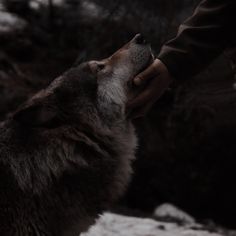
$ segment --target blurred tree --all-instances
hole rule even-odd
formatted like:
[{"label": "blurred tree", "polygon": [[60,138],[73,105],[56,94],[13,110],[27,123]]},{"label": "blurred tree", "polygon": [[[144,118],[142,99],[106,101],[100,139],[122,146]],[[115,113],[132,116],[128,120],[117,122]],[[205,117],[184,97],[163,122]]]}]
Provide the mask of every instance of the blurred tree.
[{"label": "blurred tree", "polygon": [[26,15],[28,14],[30,9],[29,6],[30,0],[3,0],[3,3],[8,11],[11,12],[21,15]]},{"label": "blurred tree", "polygon": [[[236,151],[234,146],[235,140],[235,104],[236,96],[233,87],[233,67],[235,70],[235,50],[229,49],[228,58],[234,58],[234,63],[230,64],[228,60],[223,57],[215,62],[210,69],[184,84],[179,84],[166,93],[145,119],[137,124],[140,141],[140,147],[138,151],[138,159],[135,163],[135,175],[125,200],[127,206],[150,211],[158,204],[165,201],[170,201],[181,206],[199,217],[208,216],[223,222],[228,222],[227,212],[234,212],[236,208],[235,197],[231,179],[235,179],[234,163]],[[151,44],[154,51],[158,52],[163,42],[174,35],[180,22],[190,15],[194,7],[200,0],[151,0],[147,1],[139,0],[66,0],[62,1],[50,0],[0,0],[5,6],[6,11],[14,13],[27,22],[27,26],[22,31],[16,30],[8,33],[0,34],[0,119],[3,119],[31,95],[48,84],[55,77],[72,65],[77,57],[78,63],[91,58],[102,58],[108,56],[139,32],[143,33]]]}]

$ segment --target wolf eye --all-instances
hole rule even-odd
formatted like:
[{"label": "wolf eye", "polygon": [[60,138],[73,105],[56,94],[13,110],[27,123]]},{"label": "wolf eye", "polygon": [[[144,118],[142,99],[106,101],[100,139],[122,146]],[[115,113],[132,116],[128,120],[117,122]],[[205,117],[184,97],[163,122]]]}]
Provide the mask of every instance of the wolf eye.
[{"label": "wolf eye", "polygon": [[104,69],[105,67],[105,65],[103,64],[98,64],[97,66],[97,70],[100,71]]}]

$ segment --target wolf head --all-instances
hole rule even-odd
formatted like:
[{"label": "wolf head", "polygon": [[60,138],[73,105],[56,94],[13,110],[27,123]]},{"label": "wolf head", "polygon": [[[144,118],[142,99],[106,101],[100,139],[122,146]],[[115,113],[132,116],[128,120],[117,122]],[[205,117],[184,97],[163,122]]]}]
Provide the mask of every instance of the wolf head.
[{"label": "wolf head", "polygon": [[117,104],[123,107],[126,102],[128,97],[131,96],[131,92],[127,82],[131,80],[135,75],[146,67],[151,62],[153,58],[151,52],[150,47],[142,36],[138,33],[131,41],[125,45],[111,56],[110,57],[100,61],[91,61],[87,63],[91,69],[92,73],[96,76],[98,85],[98,97],[108,103],[112,103]]},{"label": "wolf head", "polygon": [[26,105],[15,114],[15,118],[30,125],[37,126],[41,126],[54,127],[61,123],[72,122],[78,122],[81,118],[86,113],[90,113],[89,117],[98,116],[106,118],[106,120],[125,119],[125,105],[127,100],[132,94],[131,90],[128,85],[129,81],[152,62],[153,58],[150,47],[139,33],[129,42],[108,58],[98,61],[89,61],[72,68],[61,76],[53,81],[47,88],[41,91],[25,104]]}]

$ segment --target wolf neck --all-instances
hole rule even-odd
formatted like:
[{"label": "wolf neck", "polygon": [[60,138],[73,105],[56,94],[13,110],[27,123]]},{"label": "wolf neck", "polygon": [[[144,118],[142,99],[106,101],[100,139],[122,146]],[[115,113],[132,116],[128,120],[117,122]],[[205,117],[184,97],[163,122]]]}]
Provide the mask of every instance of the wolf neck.
[{"label": "wolf neck", "polygon": [[81,135],[90,143],[100,143],[102,148],[106,148],[110,150],[114,148],[114,146],[121,150],[127,150],[128,152],[135,149],[136,145],[136,138],[134,128],[131,122],[126,119],[124,111],[124,105],[113,101],[112,99],[109,99],[105,96],[100,96],[98,99],[96,108],[88,114],[83,113],[83,117],[80,121],[76,128],[71,127],[75,132],[74,134],[81,137]]},{"label": "wolf neck", "polygon": [[113,80],[108,83],[103,82],[99,85],[98,90],[98,109],[100,114],[103,118],[103,122],[108,123],[111,125],[115,125],[121,121],[124,122],[125,116],[125,105],[127,98],[126,93],[126,89],[125,91],[124,86],[121,81]]}]

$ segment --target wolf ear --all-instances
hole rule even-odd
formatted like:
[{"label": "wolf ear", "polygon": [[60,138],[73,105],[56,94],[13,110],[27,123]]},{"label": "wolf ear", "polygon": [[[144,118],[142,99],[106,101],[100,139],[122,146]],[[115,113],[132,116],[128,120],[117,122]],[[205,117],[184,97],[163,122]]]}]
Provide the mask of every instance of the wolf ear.
[{"label": "wolf ear", "polygon": [[56,113],[57,113],[54,109],[50,108],[45,105],[39,104],[35,105],[37,104],[24,108],[16,113],[13,117],[13,119],[20,123],[27,125],[29,127],[40,127],[55,128],[58,124],[58,120],[55,118],[57,117]]}]

